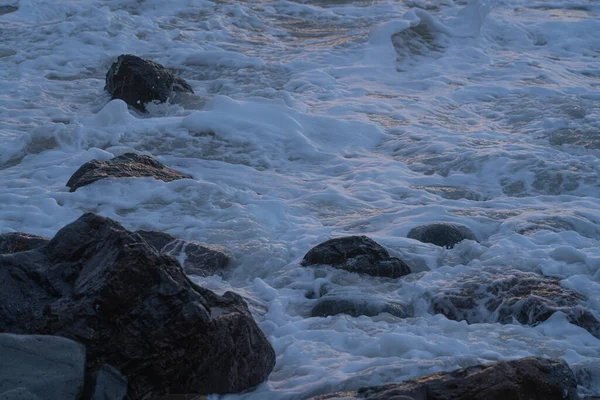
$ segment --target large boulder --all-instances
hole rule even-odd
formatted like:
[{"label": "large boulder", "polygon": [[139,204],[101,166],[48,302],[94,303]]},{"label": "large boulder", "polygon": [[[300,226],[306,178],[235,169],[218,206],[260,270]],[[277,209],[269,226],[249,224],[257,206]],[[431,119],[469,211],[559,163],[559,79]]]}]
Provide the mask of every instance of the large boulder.
[{"label": "large boulder", "polygon": [[92,160],[82,165],[71,177],[66,185],[72,193],[79,188],[95,182],[101,179],[108,178],[145,177],[150,177],[167,182],[180,179],[192,178],[192,177],[169,168],[149,156],[132,153],[125,153],[108,161]]},{"label": "large boulder", "polygon": [[0,333],[0,399],[14,399],[77,400],[83,394],[85,363],[86,359],[85,348],[80,344],[63,337],[40,335],[19,335],[4,333]]},{"label": "large boulder", "polygon": [[371,239],[365,236],[350,236],[335,239],[331,239],[318,245],[309,251],[304,257],[301,264],[304,266],[317,265],[329,265],[339,269],[381,277],[397,278],[411,273],[410,268],[401,260],[395,257],[390,257],[388,252],[380,245]]},{"label": "large boulder", "polygon": [[600,320],[583,306],[586,298],[575,292],[561,287],[557,280],[532,273],[527,273],[512,269],[499,270],[482,270],[475,274],[461,275],[451,282],[432,299],[431,312],[444,314],[449,319],[460,321],[464,320],[469,323],[496,322],[507,324],[517,321],[522,324],[533,325],[543,322],[556,312],[561,311],[566,315],[570,322],[586,329],[595,336],[600,338]]},{"label": "large boulder", "polygon": [[241,392],[266,380],[275,363],[275,352],[254,321],[244,300],[232,291],[221,296],[192,283],[186,276],[175,258],[159,253],[139,235],[128,231],[114,221],[89,212],[59,231],[47,245],[30,251],[0,256],[0,280],[3,284],[0,294],[0,331],[16,333],[38,333],[58,335],[73,339],[85,345],[87,350],[87,373],[92,374],[108,364],[115,367],[129,380],[128,396],[137,399],[147,399],[171,393],[193,393],[200,394]]},{"label": "large boulder", "polygon": [[327,295],[321,298],[316,302],[311,311],[311,317],[325,317],[340,314],[346,314],[355,317],[363,315],[370,317],[378,315],[382,313],[388,313],[399,318],[405,318],[410,316],[408,308],[404,305],[400,303],[386,301],[373,296],[363,296],[359,297],[350,295],[334,295]]},{"label": "large boulder", "polygon": [[530,357],[511,361],[502,361],[487,365],[474,366],[449,372],[443,372],[394,384],[362,388],[355,391],[336,393],[314,397],[313,400],[344,400],[357,399],[380,400],[440,400],[471,399],[500,400],[514,399],[531,400],[578,400],[577,383],[572,372],[563,360]]},{"label": "large boulder", "polygon": [[141,111],[145,111],[147,103],[152,101],[165,102],[173,92],[195,93],[190,85],[183,79],[175,75],[172,71],[157,63],[132,55],[127,54],[119,56],[116,62],[112,64],[106,76],[105,90],[110,94],[112,99],[121,99],[131,106]]},{"label": "large boulder", "polygon": [[21,232],[9,232],[11,233],[0,234],[0,254],[11,254],[17,252],[25,251],[43,246],[48,243],[50,239],[44,237]]},{"label": "large boulder", "polygon": [[202,276],[221,275],[229,261],[228,256],[222,252],[208,248],[193,242],[184,241],[164,232],[156,231],[147,231],[141,230],[136,232],[141,236],[158,251],[172,256],[181,261],[185,274]]},{"label": "large boulder", "polygon": [[476,237],[470,229],[464,226],[460,225],[445,223],[435,223],[422,226],[416,227],[409,231],[407,237],[413,239],[426,243],[431,243],[441,247],[451,248],[458,243],[464,240],[472,240],[476,241]]}]

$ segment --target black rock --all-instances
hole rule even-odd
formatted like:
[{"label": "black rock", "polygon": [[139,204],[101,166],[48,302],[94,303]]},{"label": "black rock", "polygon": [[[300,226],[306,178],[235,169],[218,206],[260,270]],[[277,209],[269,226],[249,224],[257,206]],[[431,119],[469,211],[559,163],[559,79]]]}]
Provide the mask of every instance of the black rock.
[{"label": "black rock", "polygon": [[332,239],[318,245],[309,251],[304,257],[302,264],[304,266],[324,264],[328,265],[351,272],[363,273],[374,276],[396,278],[409,274],[411,270],[404,262],[395,257],[390,257],[388,252],[381,246],[371,239],[365,236],[352,236]]},{"label": "black rock", "polygon": [[383,313],[387,313],[400,318],[405,318],[410,316],[406,306],[399,303],[391,302],[372,297],[360,297],[333,295],[328,295],[318,300],[311,310],[311,317],[323,317],[341,314],[346,314],[355,317],[363,315],[371,317]]},{"label": "black rock", "polygon": [[164,232],[156,231],[145,231],[141,230],[135,232],[140,235],[158,251],[172,256],[178,259],[182,254],[184,258],[183,268],[186,274],[202,276],[221,275],[230,260],[224,253],[205,247],[193,242],[184,241]]},{"label": "black rock", "polygon": [[106,76],[106,84],[104,89],[110,94],[112,99],[121,99],[131,106],[141,111],[146,111],[146,103],[153,101],[165,102],[173,92],[181,92],[194,93],[192,88],[186,81],[179,77],[175,76],[173,72],[159,64],[133,55],[120,55],[116,62],[112,64]]},{"label": "black rock", "polygon": [[19,232],[10,232],[12,233],[0,234],[0,254],[10,254],[18,252],[25,251],[40,247],[48,243],[50,239],[40,236]]},{"label": "black rock", "polygon": [[128,231],[115,221],[89,213],[60,230],[47,245],[33,250],[0,256],[0,332],[47,334],[67,337],[85,345],[87,351],[86,370],[91,375],[107,364],[114,366],[129,380],[128,397],[138,399],[147,399],[172,393],[232,393],[244,391],[266,380],[275,363],[275,352],[254,321],[243,298],[231,291],[220,296],[191,282],[173,257],[160,254],[139,235]]},{"label": "black rock", "polygon": [[192,178],[192,177],[169,168],[159,162],[148,156],[131,153],[127,153],[107,161],[92,160],[81,166],[71,177],[66,185],[72,193],[79,188],[105,178],[144,177],[150,177],[167,182],[180,179]]},{"label": "black rock", "polygon": [[426,243],[431,243],[441,247],[452,248],[456,244],[464,240],[477,240],[475,236],[471,230],[465,226],[445,223],[435,223],[414,228],[408,233],[407,237],[413,239]]},{"label": "black rock", "polygon": [[405,399],[416,400],[455,400],[460,399],[513,400],[578,400],[577,383],[573,374],[568,365],[563,360],[528,357],[511,361],[502,361],[487,365],[479,365],[448,372],[442,372],[394,384],[362,388],[355,391],[341,392],[313,397],[312,400],[345,400],[356,399],[379,400]]},{"label": "black rock", "polygon": [[481,271],[475,275],[468,275],[462,276],[451,282],[437,295],[432,299],[431,310],[435,313],[441,313],[450,319],[459,321],[464,320],[469,323],[496,322],[507,324],[517,321],[522,324],[533,325],[540,323],[548,319],[553,313],[560,311],[564,313],[571,323],[581,326],[600,339],[600,321],[590,312],[585,309],[582,304],[586,299],[578,293],[561,287],[557,280],[533,274],[510,269],[499,271]]}]

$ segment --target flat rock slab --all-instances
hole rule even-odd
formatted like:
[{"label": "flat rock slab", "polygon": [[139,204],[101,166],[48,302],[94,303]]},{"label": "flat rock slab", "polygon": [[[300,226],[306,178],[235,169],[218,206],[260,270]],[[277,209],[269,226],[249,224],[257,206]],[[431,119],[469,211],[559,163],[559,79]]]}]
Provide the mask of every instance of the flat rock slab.
[{"label": "flat rock slab", "polygon": [[344,314],[356,317],[364,315],[370,317],[378,315],[382,313],[388,313],[399,318],[406,318],[410,316],[408,308],[402,304],[393,302],[389,302],[375,297],[361,297],[346,295],[337,295],[327,295],[321,298],[316,302],[311,311],[311,317],[326,317],[340,314]]},{"label": "flat rock slab", "polygon": [[158,251],[162,253],[171,255],[179,260],[183,259],[182,265],[185,273],[189,275],[206,276],[217,275],[221,276],[229,261],[229,257],[225,254],[219,251],[211,249],[193,242],[184,241],[164,232],[156,231],[147,231],[141,230],[135,232],[140,235]]},{"label": "flat rock slab", "polygon": [[195,93],[190,85],[183,79],[175,75],[172,71],[157,63],[129,54],[118,56],[117,62],[112,64],[106,76],[105,90],[110,94],[112,99],[121,99],[131,106],[141,111],[146,111],[146,104],[153,101],[165,102],[173,92]]},{"label": "flat rock slab", "polygon": [[110,178],[143,177],[150,177],[167,182],[180,179],[192,178],[192,177],[169,168],[151,157],[132,153],[127,153],[107,161],[92,160],[81,166],[71,177],[66,185],[72,193],[79,188],[93,183],[101,179]]},{"label": "flat rock slab", "polygon": [[173,393],[237,393],[251,388],[266,380],[275,364],[274,350],[254,321],[244,300],[232,291],[220,296],[189,281],[175,258],[160,253],[139,235],[127,230],[115,221],[89,212],[62,229],[47,245],[29,251],[0,256],[0,332],[50,334],[71,338],[85,345],[87,353],[86,371],[90,376],[108,364],[115,367],[128,381],[128,397],[143,400]]},{"label": "flat rock slab", "polygon": [[0,254],[10,254],[18,252],[25,251],[40,247],[48,243],[50,239],[40,236],[19,232],[10,232],[12,233],[0,234]]},{"label": "flat rock slab", "polygon": [[433,313],[441,313],[450,319],[460,321],[464,320],[469,323],[496,322],[507,324],[517,321],[522,324],[533,325],[544,321],[557,311],[563,312],[571,323],[581,326],[600,339],[600,321],[590,312],[584,308],[585,297],[573,291],[561,287],[557,280],[532,273],[522,272],[514,269],[490,270],[482,270],[476,274],[463,275],[448,283],[432,300],[431,309]]},{"label": "flat rock slab", "polygon": [[79,399],[83,392],[85,364],[86,359],[84,347],[80,344],[63,337],[40,335],[20,335],[4,333],[0,333],[0,399],[12,398],[17,399],[29,399],[60,400]]},{"label": "flat rock slab", "polygon": [[511,361],[502,361],[487,365],[474,366],[449,372],[443,372],[394,384],[362,388],[355,391],[341,392],[314,397],[311,400],[345,400],[356,399],[379,400],[451,400],[464,399],[507,400],[511,399],[536,400],[578,400],[577,383],[572,372],[563,360],[530,357]]},{"label": "flat rock slab", "polygon": [[471,230],[465,226],[445,223],[436,223],[417,227],[409,231],[407,237],[413,239],[426,243],[431,243],[441,247],[451,248],[458,243],[464,240],[477,240],[475,236]]},{"label": "flat rock slab", "polygon": [[374,276],[382,277],[397,278],[411,273],[410,268],[401,260],[395,257],[390,257],[388,252],[380,245],[371,239],[365,236],[350,236],[335,239],[331,239],[318,245],[309,251],[304,257],[301,264],[304,266],[317,265],[330,265],[336,268],[346,270],[350,272],[362,273]]}]

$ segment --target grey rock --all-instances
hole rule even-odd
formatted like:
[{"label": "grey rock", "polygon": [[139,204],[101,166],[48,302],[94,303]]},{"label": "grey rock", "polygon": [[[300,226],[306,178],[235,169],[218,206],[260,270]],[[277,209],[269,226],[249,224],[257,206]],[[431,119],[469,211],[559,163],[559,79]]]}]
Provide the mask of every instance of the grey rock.
[{"label": "grey rock", "polygon": [[180,179],[192,178],[192,177],[169,168],[159,162],[148,156],[131,153],[127,153],[107,161],[92,160],[81,166],[71,177],[66,185],[72,193],[79,188],[90,184],[105,178],[142,177],[150,177],[167,182]]},{"label": "grey rock", "polygon": [[19,232],[10,232],[12,233],[0,234],[0,254],[10,254],[18,252],[25,251],[40,247],[48,243],[50,239],[40,236]]},{"label": "grey rock", "polygon": [[158,251],[165,254],[168,254],[178,259],[183,256],[183,268],[185,273],[189,275],[207,276],[216,275],[221,275],[229,262],[228,256],[221,252],[205,247],[193,242],[184,241],[164,232],[156,231],[145,231],[141,230],[135,232],[140,235]]},{"label": "grey rock", "polygon": [[112,64],[106,75],[106,84],[104,89],[110,94],[112,99],[121,99],[131,106],[141,111],[146,111],[146,104],[152,101],[165,102],[173,92],[194,93],[190,85],[184,80],[176,75],[170,70],[159,64],[136,56],[127,54],[119,56],[116,62]]},{"label": "grey rock", "polygon": [[84,371],[86,359],[84,347],[80,344],[62,337],[41,335],[18,335],[6,333],[0,333],[0,399],[31,399],[60,400],[79,399],[83,391],[84,379]]},{"label": "grey rock", "polygon": [[563,360],[530,357],[511,361],[502,361],[487,365],[479,365],[448,372],[443,372],[394,384],[362,388],[355,391],[341,392],[313,397],[312,400],[347,400],[351,399],[392,400],[409,398],[415,400],[441,400],[472,399],[499,400],[517,399],[522,400],[578,400],[577,385],[573,373]]},{"label": "grey rock", "polygon": [[116,369],[109,365],[105,365],[95,373],[93,379],[93,387],[90,400],[123,400],[127,394],[128,383],[126,378]]},{"label": "grey rock", "polygon": [[571,365],[571,368],[575,375],[578,384],[592,393],[600,394],[600,359],[596,358],[597,359],[588,359]]},{"label": "grey rock", "polygon": [[532,273],[527,273],[512,269],[498,270],[482,270],[474,275],[461,275],[451,282],[432,299],[431,310],[435,313],[441,313],[450,319],[459,321],[464,320],[469,323],[496,322],[507,324],[517,321],[522,324],[535,325],[546,320],[557,311],[563,312],[571,323],[581,326],[600,339],[600,321],[589,311],[584,308],[585,297],[573,291],[561,287],[557,280]]},{"label": "grey rock", "polygon": [[346,314],[355,317],[363,315],[371,317],[383,313],[387,313],[400,318],[405,318],[411,316],[407,307],[399,303],[390,302],[374,297],[361,297],[359,298],[350,296],[328,295],[319,299],[313,307],[311,313],[311,317],[323,317],[341,314]]},{"label": "grey rock", "polygon": [[435,223],[414,228],[408,232],[407,237],[413,239],[426,243],[431,243],[441,247],[451,248],[458,243],[464,240],[477,240],[475,236],[471,230],[465,226],[445,223]]},{"label": "grey rock", "polygon": [[173,257],[159,253],[139,235],[128,231],[111,219],[88,213],[61,229],[46,246],[29,251],[0,256],[0,279],[4,288],[0,293],[0,331],[19,333],[44,333],[68,337],[84,344],[87,350],[87,373],[91,375],[107,364],[114,366],[129,380],[129,397],[137,399],[148,399],[172,393],[235,393],[249,389],[266,380],[275,363],[275,352],[254,321],[244,300],[232,291],[220,296],[191,282]]},{"label": "grey rock", "polygon": [[380,245],[371,239],[365,236],[351,236],[331,239],[318,245],[309,251],[304,257],[301,264],[305,266],[327,264],[339,269],[381,277],[397,278],[411,273],[410,268],[402,261],[395,257],[390,257],[388,252]]}]

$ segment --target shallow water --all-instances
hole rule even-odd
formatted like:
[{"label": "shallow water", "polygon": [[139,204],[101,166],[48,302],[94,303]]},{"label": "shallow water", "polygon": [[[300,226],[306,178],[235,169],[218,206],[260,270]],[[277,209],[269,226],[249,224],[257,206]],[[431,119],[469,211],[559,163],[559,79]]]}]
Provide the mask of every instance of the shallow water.
[{"label": "shallow water", "polygon": [[[587,309],[600,315],[600,160],[600,34],[600,5],[594,0],[352,1],[233,1],[25,0],[0,3],[0,232],[23,231],[49,236],[88,210],[116,219],[129,229],[159,229],[185,239],[226,247],[234,259],[226,277],[193,278],[215,291],[233,290],[243,295],[277,353],[277,364],[269,380],[253,392],[225,399],[297,399],[326,392],[391,382],[480,363],[532,355],[563,358],[572,366],[600,362],[600,340],[558,314],[538,326],[458,323],[428,312],[430,299],[454,277],[486,267],[510,267],[557,277],[563,286],[587,296]],[[177,70],[193,87],[197,96],[179,96],[171,104],[149,105],[149,115],[139,114],[104,93],[104,76],[112,61],[121,53],[135,53]],[[311,247],[327,239],[352,234],[367,234],[410,265],[415,274],[395,280],[361,276],[333,269],[299,267],[299,261]],[[70,194],[64,185],[80,164],[95,158],[105,160],[128,151],[141,151],[192,177],[169,183],[142,178],[101,181]],[[307,318],[315,301],[305,294],[327,286],[348,296],[374,295],[412,307],[415,316],[404,320],[392,316]],[[466,241],[449,250],[405,238],[412,227],[441,220],[471,227],[480,242]],[[581,394],[600,394],[598,385],[580,386]]]}]

